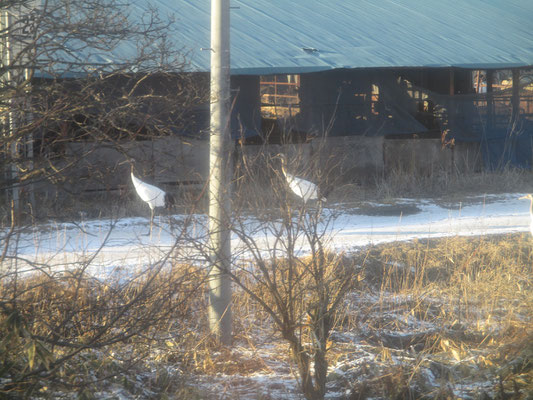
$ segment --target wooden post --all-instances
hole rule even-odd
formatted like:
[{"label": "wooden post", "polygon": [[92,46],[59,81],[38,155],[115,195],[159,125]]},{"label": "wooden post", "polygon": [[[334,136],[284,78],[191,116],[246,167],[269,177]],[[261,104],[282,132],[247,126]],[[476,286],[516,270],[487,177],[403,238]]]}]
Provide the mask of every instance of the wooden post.
[{"label": "wooden post", "polygon": [[[448,130],[452,135],[456,134],[454,132],[455,128],[454,123],[454,118],[456,111],[456,105],[453,97],[455,93],[455,76],[454,69],[450,67],[449,74],[449,95],[451,96],[449,104],[450,104],[450,109],[448,115]],[[450,139],[445,138],[443,133],[441,140],[443,143]]]},{"label": "wooden post", "polygon": [[512,113],[511,122],[513,125],[517,122],[520,112],[520,70],[516,69],[512,69],[512,97],[511,101],[512,107]]},{"label": "wooden post", "polygon": [[449,72],[449,95],[452,96],[455,94],[455,75],[454,70],[452,67]]},{"label": "wooden post", "polygon": [[493,86],[492,88],[494,74],[494,70],[486,70],[486,88],[487,110],[487,127],[492,130],[494,123],[493,110],[494,106],[493,99]]},{"label": "wooden post", "polygon": [[[8,136],[6,153],[10,155],[12,161],[7,172],[8,177],[12,183],[7,190],[14,211],[13,215],[18,218],[21,211],[21,198],[19,168],[17,164],[19,157],[24,156],[30,160],[29,167],[33,170],[33,133],[29,134],[25,137],[18,137],[21,125],[31,122],[31,101],[29,101],[30,91],[22,86],[27,84],[31,79],[29,66],[34,60],[35,53],[24,48],[22,39],[16,38],[25,35],[32,34],[33,27],[31,15],[34,10],[38,8],[39,2],[34,0],[23,3],[14,4],[7,9],[3,10],[0,16],[0,28],[4,31],[5,37],[2,45],[2,63],[6,72],[0,78],[12,93],[9,102],[8,119],[7,117],[8,127],[5,134]],[[30,184],[30,197],[33,209],[35,207],[34,194],[34,185]],[[20,88],[24,88],[23,95],[18,94]],[[30,36],[26,39],[32,40]]]}]

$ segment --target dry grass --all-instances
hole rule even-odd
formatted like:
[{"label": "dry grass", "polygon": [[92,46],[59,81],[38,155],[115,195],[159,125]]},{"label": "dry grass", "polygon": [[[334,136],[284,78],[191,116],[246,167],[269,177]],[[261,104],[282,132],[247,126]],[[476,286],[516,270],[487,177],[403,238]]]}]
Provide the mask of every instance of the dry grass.
[{"label": "dry grass", "polygon": [[[384,398],[442,398],[527,399],[533,391],[533,241],[527,234],[464,238],[458,237],[387,244],[371,247],[351,256],[349,262],[360,266],[356,289],[350,292],[330,338],[328,391],[349,391],[349,399]],[[23,329],[17,330],[17,338],[4,334],[12,321],[5,312],[2,317],[2,336],[3,368],[10,359],[20,371],[29,371],[53,362],[70,352],[70,348],[39,339],[32,348],[30,336],[71,338],[76,346],[93,342],[98,332],[121,306],[139,297],[139,289],[152,280],[142,302],[132,307],[108,334],[123,332],[139,323],[151,325],[139,335],[78,352],[53,374],[41,374],[31,390],[45,398],[53,398],[56,394],[76,391],[81,398],[101,398],[110,394],[104,389],[119,386],[124,397],[189,399],[214,398],[256,399],[280,398],[284,395],[265,394],[261,384],[252,384],[249,377],[264,374],[272,379],[293,377],[288,349],[273,330],[271,318],[237,290],[233,302],[235,345],[233,349],[219,350],[206,333],[203,274],[196,268],[177,266],[173,271],[163,271],[157,276],[140,276],[130,282],[103,283],[73,274],[53,279],[43,276],[18,281],[16,290]],[[214,388],[209,395],[191,382],[202,379]],[[13,296],[14,285],[3,282],[1,291],[5,299]],[[3,390],[15,390],[2,380]],[[8,379],[11,372],[3,372],[2,379]],[[30,356],[35,364],[29,368]],[[221,386],[225,392],[216,393]]]},{"label": "dry grass", "polygon": [[[356,183],[343,183],[335,180],[335,185],[328,189],[328,207],[358,206],[363,202],[378,200],[383,203],[395,202],[397,198],[435,198],[447,202],[457,203],[467,196],[476,196],[480,194],[492,194],[533,192],[533,177],[529,171],[510,168],[501,171],[465,172],[433,171],[432,175],[423,175],[406,170],[396,169],[383,176],[379,175],[370,180],[360,181],[356,179]],[[58,198],[39,198],[39,210],[27,209],[22,216],[22,222],[30,222],[36,220],[72,220],[102,218],[120,218],[134,215],[148,217],[149,210],[146,204],[139,199],[129,186],[125,185],[120,191],[87,193],[82,195],[71,195],[60,190]],[[278,169],[274,161],[268,160],[263,162],[270,167],[255,171],[242,173],[242,166],[236,167],[233,189],[234,209],[245,213],[256,212],[259,203],[265,215],[276,215],[271,205],[277,202],[272,190],[274,171],[266,172],[269,168]],[[178,206],[171,212],[188,214],[192,209],[200,213],[206,211],[207,198],[205,186],[184,186],[171,189]],[[9,209],[0,207],[0,215],[4,225],[8,224]],[[325,186],[329,180],[327,176],[322,176]]]},{"label": "dry grass", "polygon": [[[381,398],[410,399],[416,398],[439,399],[445,398],[528,399],[533,392],[533,328],[533,242],[528,234],[464,238],[459,237],[385,244],[369,248],[352,257],[350,262],[362,265],[357,282],[360,287],[349,294],[342,315],[338,318],[330,340],[328,390],[347,393],[349,399]],[[203,353],[209,360],[204,368],[197,368],[196,373],[209,376],[214,387],[224,384],[215,377],[221,373],[235,374],[235,381],[228,375],[223,381],[232,388],[227,398],[277,398],[257,384],[251,396],[249,384],[238,386],[245,376],[276,373],[280,381],[290,376],[291,363],[288,348],[273,330],[271,318],[238,291],[234,299],[235,336],[236,348],[230,352],[212,353],[205,347]]]},{"label": "dry grass", "polygon": [[[364,256],[367,292],[353,297],[348,315],[354,312],[344,330],[362,331],[366,341],[373,344],[382,362],[382,367],[369,374],[376,384],[372,389],[365,380],[357,379],[357,391],[403,398],[426,396],[436,398],[442,395],[424,374],[431,370],[432,379],[440,382],[453,396],[475,396],[526,398],[533,390],[533,331],[531,327],[533,312],[533,262],[532,241],[528,235],[514,235],[468,238],[450,238],[383,245],[371,249]],[[404,357],[409,363],[392,361],[396,357]],[[403,376],[402,385],[391,382]],[[402,395],[394,391],[401,387],[406,388]],[[461,395],[456,393],[461,387],[463,391]]]},{"label": "dry grass", "polygon": [[151,356],[154,343],[180,343],[180,335],[188,331],[181,323],[187,320],[190,327],[199,326],[194,320],[195,310],[199,308],[197,294],[201,293],[205,276],[202,270],[190,266],[176,265],[168,268],[159,269],[155,268],[137,274],[133,272],[125,279],[103,281],[90,277],[82,268],[56,275],[37,273],[22,278],[6,275],[0,282],[0,395],[31,396],[41,393],[64,391],[68,392],[91,393],[103,382],[113,382],[119,376],[125,376],[137,370],[136,366]]},{"label": "dry grass", "polygon": [[452,202],[462,201],[467,196],[476,196],[482,194],[520,193],[533,191],[533,177],[529,171],[510,168],[500,171],[482,172],[464,172],[460,173],[443,171],[436,171],[430,175],[423,175],[403,170],[394,170],[383,176],[376,176],[373,182],[357,184],[350,184],[339,186],[332,192],[328,199],[336,203],[371,201],[378,199],[385,204],[398,198],[436,198]]}]

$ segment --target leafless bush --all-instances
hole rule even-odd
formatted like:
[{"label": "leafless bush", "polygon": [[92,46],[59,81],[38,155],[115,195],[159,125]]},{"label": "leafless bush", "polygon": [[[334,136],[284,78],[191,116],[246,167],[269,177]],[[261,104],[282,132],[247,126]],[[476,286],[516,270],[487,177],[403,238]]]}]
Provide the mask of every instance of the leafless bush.
[{"label": "leafless bush", "polygon": [[[197,131],[203,120],[202,105],[207,104],[207,78],[184,72],[187,62],[185,50],[173,47],[167,36],[174,30],[172,17],[159,15],[155,10],[147,10],[138,21],[128,20],[130,12],[126,4],[113,0],[60,0],[41,3],[16,0],[2,3],[1,10],[5,18],[0,29],[0,42],[5,54],[0,72],[0,117],[3,133],[0,139],[0,188],[5,204],[13,203],[18,214],[22,211],[35,215],[44,198],[39,195],[39,202],[35,201],[35,192],[58,191],[60,202],[78,195],[71,185],[90,178],[106,190],[117,189],[116,184],[110,188],[109,177],[117,173],[117,166],[110,166],[106,172],[101,165],[84,165],[83,161],[97,149],[104,148],[113,149],[119,153],[127,151],[123,144],[136,140],[148,140],[181,132]],[[76,169],[85,171],[86,176],[72,173]],[[4,215],[10,214],[7,207],[2,209]],[[80,144],[75,148],[82,151],[72,151],[73,144]]]},{"label": "leafless bush", "polygon": [[[187,246],[184,238],[188,226],[186,221],[181,230],[174,229],[175,243],[171,248],[152,260],[149,265],[130,266],[122,273],[110,271],[107,275],[95,274],[93,269],[98,263],[99,251],[86,255],[50,255],[45,263],[29,255],[23,255],[19,248],[20,234],[13,228],[3,239],[4,246],[0,266],[0,393],[28,396],[45,387],[70,391],[80,390],[94,382],[94,376],[80,374],[79,365],[94,352],[106,352],[115,345],[131,343],[132,349],[122,362],[120,370],[109,371],[98,379],[106,381],[146,357],[141,342],[172,339],[177,344],[188,331],[187,327],[198,325],[184,321],[194,321],[198,305],[196,300],[204,288],[205,274],[201,269],[193,266],[184,250]],[[100,250],[108,244],[105,239]]]},{"label": "leafless bush", "polygon": [[[272,318],[275,328],[289,345],[291,357],[296,362],[300,386],[307,399],[322,399],[326,393],[327,355],[329,348],[328,339],[333,328],[346,292],[353,287],[356,268],[342,257],[327,251],[328,225],[335,216],[331,209],[326,211],[320,198],[306,202],[291,192],[286,178],[281,171],[278,156],[262,153],[255,161],[261,160],[264,169],[260,169],[267,195],[262,193],[238,198],[234,204],[244,207],[237,209],[232,229],[239,238],[242,245],[236,251],[240,260],[232,276],[236,284]],[[298,168],[298,173],[320,184],[326,181],[327,171],[322,171],[311,164],[302,162],[302,154],[293,148],[287,168],[292,172]],[[251,162],[245,158],[243,171],[251,173]],[[254,209],[254,215],[238,212],[243,209]]]}]

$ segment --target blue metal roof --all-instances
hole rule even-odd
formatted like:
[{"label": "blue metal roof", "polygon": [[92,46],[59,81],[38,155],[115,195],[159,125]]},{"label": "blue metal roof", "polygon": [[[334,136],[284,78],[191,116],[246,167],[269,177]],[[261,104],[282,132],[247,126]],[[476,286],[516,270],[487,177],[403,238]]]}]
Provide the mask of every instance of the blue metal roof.
[{"label": "blue metal roof", "polygon": [[[533,0],[268,0],[231,0],[231,62],[232,74],[302,73],[341,68],[455,67],[478,69],[533,66]],[[210,67],[210,50],[204,50],[210,48],[210,0],[130,0],[132,7],[130,18],[141,18],[142,13],[150,4],[158,9],[161,16],[174,15],[177,20],[172,37],[178,46],[189,52],[191,70],[208,71]],[[111,60],[127,57],[136,47],[125,43],[104,58]]]}]

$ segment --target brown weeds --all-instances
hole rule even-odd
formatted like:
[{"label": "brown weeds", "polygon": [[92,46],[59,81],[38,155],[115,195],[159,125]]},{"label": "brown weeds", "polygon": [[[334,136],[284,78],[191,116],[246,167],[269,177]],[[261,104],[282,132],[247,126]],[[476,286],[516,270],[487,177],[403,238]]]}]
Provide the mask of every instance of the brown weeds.
[{"label": "brown weeds", "polygon": [[[533,390],[533,332],[531,328],[533,313],[533,241],[525,233],[498,236],[420,240],[374,246],[349,257],[328,256],[331,277],[343,266],[356,266],[352,289],[335,317],[331,337],[327,340],[329,369],[328,386],[344,390],[351,388],[351,398],[445,398],[462,397],[526,399]],[[10,362],[10,376],[23,376],[39,369],[46,373],[34,381],[35,390],[60,386],[65,390],[87,390],[101,382],[112,382],[115,376],[123,376],[123,385],[133,393],[173,393],[179,398],[203,398],[198,392],[178,383],[181,378],[168,372],[167,366],[177,366],[185,374],[214,378],[222,374],[226,383],[259,373],[273,374],[292,364],[288,349],[274,329],[272,316],[236,289],[233,303],[235,347],[230,350],[217,348],[205,333],[205,297],[202,271],[194,267],[177,265],[173,269],[139,276],[126,282],[100,282],[76,271],[55,279],[43,274],[12,283],[2,282],[2,315],[0,345],[4,368]],[[314,304],[306,289],[301,289],[292,307],[299,320],[303,346],[309,346],[312,311],[304,306]],[[276,300],[251,273],[250,264],[235,272],[243,285],[274,308]],[[279,293],[286,296],[287,266],[278,259],[276,276]],[[157,369],[157,373],[141,385],[131,375],[148,367]],[[311,260],[303,258],[293,264],[296,276]],[[58,367],[57,361],[76,351],[76,355]],[[4,386],[3,391],[19,392],[23,386]]]},{"label": "brown weeds", "polygon": [[424,375],[421,371],[428,370],[451,390],[461,387],[467,388],[459,396],[469,395],[526,398],[533,388],[532,347],[533,332],[531,328],[533,313],[533,244],[529,235],[509,234],[509,235],[467,238],[459,237],[389,244],[373,247],[364,255],[367,293],[356,298],[352,310],[360,316],[347,329],[363,331],[363,336],[367,342],[374,344],[384,366],[370,378],[380,385],[365,384],[366,392],[400,398],[413,397],[408,391],[401,394],[386,388],[402,388],[398,382],[392,384],[391,380],[402,376],[383,372],[388,368],[397,368],[398,364],[391,359],[391,351],[398,357],[413,358],[409,365],[413,369],[408,380],[418,377],[419,383],[409,389],[433,399],[444,395],[429,384],[428,378],[423,385],[420,380]]},{"label": "brown weeds", "polygon": [[[95,383],[94,377],[102,374],[102,379],[108,379],[138,363],[150,353],[150,344],[168,337],[174,340],[187,330],[183,322],[192,319],[199,288],[203,286],[203,275],[201,270],[189,266],[177,265],[169,268],[147,271],[126,280],[98,280],[87,275],[83,269],[66,272],[60,275],[38,273],[16,280],[2,279],[0,306],[0,375],[8,384],[0,387],[0,394],[12,392],[27,396],[45,386],[73,390],[80,390]],[[82,372],[85,368],[79,368],[93,358],[95,353],[102,352],[96,361],[90,362],[86,377]],[[121,354],[118,358],[110,354]]]}]

